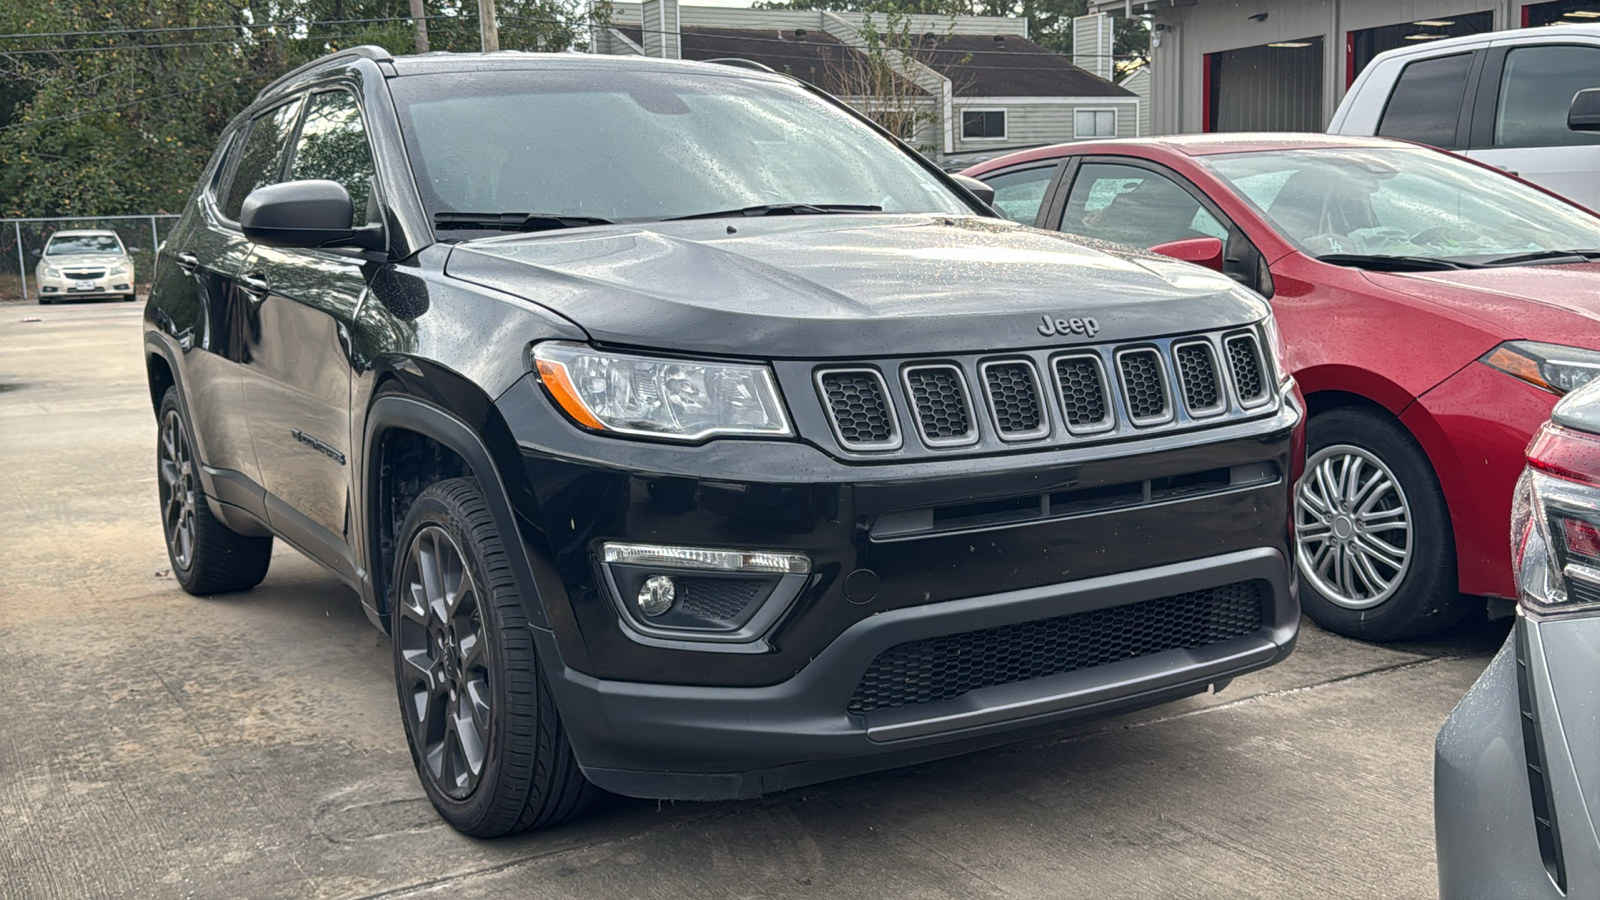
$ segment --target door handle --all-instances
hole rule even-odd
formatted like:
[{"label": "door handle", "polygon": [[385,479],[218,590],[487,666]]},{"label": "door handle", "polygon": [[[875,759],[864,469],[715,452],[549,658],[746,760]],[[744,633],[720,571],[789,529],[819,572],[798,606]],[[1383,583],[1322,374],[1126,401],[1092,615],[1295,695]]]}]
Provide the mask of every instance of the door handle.
[{"label": "door handle", "polygon": [[256,272],[249,272],[239,275],[239,282],[242,289],[254,299],[259,301],[264,298],[266,294],[270,292],[270,286],[261,274]]},{"label": "door handle", "polygon": [[177,266],[186,274],[193,275],[198,271],[200,264],[198,259],[194,254],[187,252],[181,252],[176,255],[175,261]]}]

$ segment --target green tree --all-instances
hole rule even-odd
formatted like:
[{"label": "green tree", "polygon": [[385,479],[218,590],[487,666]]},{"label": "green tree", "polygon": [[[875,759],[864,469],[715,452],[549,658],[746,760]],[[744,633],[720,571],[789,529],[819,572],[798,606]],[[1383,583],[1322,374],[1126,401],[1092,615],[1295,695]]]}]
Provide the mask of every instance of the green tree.
[{"label": "green tree", "polygon": [[[0,3],[0,81],[0,216],[83,216],[174,212],[181,209],[226,123],[252,100],[261,87],[292,67],[337,49],[372,42],[399,54],[413,51],[407,0],[54,0],[48,3]],[[561,50],[584,42],[591,11],[578,0],[499,0],[501,45],[508,49]],[[476,0],[427,0],[431,50],[477,50],[479,41]]]}]

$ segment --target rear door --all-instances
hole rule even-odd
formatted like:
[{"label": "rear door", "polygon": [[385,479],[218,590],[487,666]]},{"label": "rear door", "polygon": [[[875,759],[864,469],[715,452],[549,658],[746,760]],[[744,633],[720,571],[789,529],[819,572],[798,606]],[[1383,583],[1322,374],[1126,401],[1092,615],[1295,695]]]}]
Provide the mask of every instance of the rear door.
[{"label": "rear door", "polygon": [[1583,89],[1600,87],[1600,45],[1589,43],[1546,43],[1496,44],[1487,53],[1471,124],[1469,156],[1517,174],[1588,207],[1600,209],[1600,135],[1570,131],[1565,124],[1573,95]]},{"label": "rear door", "polygon": [[1061,159],[1047,159],[1018,164],[1017,166],[983,174],[980,179],[995,190],[994,208],[1007,218],[1024,225],[1036,225],[1049,206],[1047,201],[1062,168]]},{"label": "rear door", "polygon": [[[240,283],[254,298],[259,326],[245,372],[245,398],[267,498],[269,518],[275,529],[353,581],[357,580],[350,538],[352,503],[350,402],[352,322],[367,296],[367,284],[375,266],[351,251],[254,247],[241,269]],[[285,180],[327,179],[343,184],[353,197],[353,226],[366,225],[375,167],[358,100],[350,90],[338,88],[312,93],[288,162]]]}]

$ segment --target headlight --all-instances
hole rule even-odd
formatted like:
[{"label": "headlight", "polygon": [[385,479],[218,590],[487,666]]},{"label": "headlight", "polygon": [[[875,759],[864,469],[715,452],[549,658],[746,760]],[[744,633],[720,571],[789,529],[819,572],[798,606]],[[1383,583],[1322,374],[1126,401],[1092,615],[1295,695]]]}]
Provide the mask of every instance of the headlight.
[{"label": "headlight", "polygon": [[1480,362],[1535,386],[1559,395],[1579,388],[1600,376],[1600,351],[1529,341],[1510,341],[1501,344],[1480,358]]},{"label": "headlight", "polygon": [[129,267],[125,265],[121,265],[111,268],[108,272],[108,277],[122,276],[127,275],[129,271]]},{"label": "headlight", "polygon": [[597,431],[692,441],[716,435],[792,436],[771,371],[763,365],[701,362],[604,352],[581,345],[551,342],[535,345],[533,353],[539,377],[560,407],[576,422]]},{"label": "headlight", "polygon": [[62,277],[62,273],[59,269],[47,266],[44,270],[47,277],[56,278]]},{"label": "headlight", "polygon": [[1528,465],[1514,490],[1511,534],[1513,567],[1520,602],[1526,611],[1543,614],[1585,612],[1600,609],[1600,485],[1595,482],[1600,473],[1600,441],[1591,435],[1546,423],[1536,436],[1527,452]]},{"label": "headlight", "polygon": [[1277,374],[1279,388],[1291,381],[1292,373],[1288,359],[1286,346],[1276,322],[1275,315],[1270,315],[1262,321],[1262,328],[1265,333],[1268,346],[1273,358],[1273,364]]}]

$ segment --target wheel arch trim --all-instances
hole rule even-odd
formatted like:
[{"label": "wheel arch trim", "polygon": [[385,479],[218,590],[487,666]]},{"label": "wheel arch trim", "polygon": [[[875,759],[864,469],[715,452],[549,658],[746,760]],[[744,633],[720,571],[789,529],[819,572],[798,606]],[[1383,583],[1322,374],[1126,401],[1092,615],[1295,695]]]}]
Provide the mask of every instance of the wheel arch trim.
[{"label": "wheel arch trim", "polygon": [[541,629],[550,628],[541,593],[526,553],[500,469],[483,438],[469,425],[451,413],[405,393],[382,394],[373,401],[366,416],[362,512],[368,526],[362,538],[365,547],[374,609],[378,611],[383,626],[388,629],[386,602],[387,585],[392,573],[382,571],[378,508],[382,470],[371,455],[387,431],[409,430],[435,441],[460,456],[478,480],[496,527],[507,544],[507,557],[524,602],[530,624]]}]

